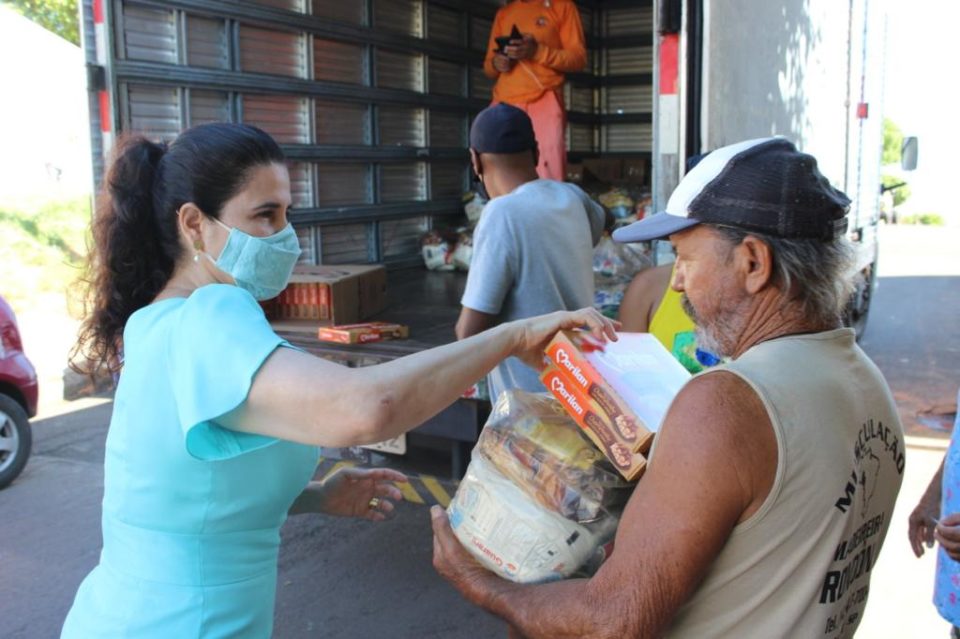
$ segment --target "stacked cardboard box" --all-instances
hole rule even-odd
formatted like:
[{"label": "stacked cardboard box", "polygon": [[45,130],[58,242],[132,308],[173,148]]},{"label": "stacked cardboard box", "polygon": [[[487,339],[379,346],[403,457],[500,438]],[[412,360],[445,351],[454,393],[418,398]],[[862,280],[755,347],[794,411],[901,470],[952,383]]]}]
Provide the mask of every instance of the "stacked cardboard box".
[{"label": "stacked cardboard box", "polygon": [[332,265],[312,266],[298,265],[295,270],[288,286],[278,297],[263,304],[268,317],[273,321],[282,324],[281,328],[294,330],[299,326],[312,332],[318,325],[343,324],[354,324],[384,309],[386,305],[386,269],[381,265]]},{"label": "stacked cardboard box", "polygon": [[547,389],[557,397],[568,412],[626,479],[633,480],[641,477],[646,465],[644,455],[649,451],[654,435],[672,399],[691,375],[649,334],[621,333],[617,342],[598,344],[588,334],[576,332],[561,332],[550,342],[545,351],[546,367],[540,377]]}]

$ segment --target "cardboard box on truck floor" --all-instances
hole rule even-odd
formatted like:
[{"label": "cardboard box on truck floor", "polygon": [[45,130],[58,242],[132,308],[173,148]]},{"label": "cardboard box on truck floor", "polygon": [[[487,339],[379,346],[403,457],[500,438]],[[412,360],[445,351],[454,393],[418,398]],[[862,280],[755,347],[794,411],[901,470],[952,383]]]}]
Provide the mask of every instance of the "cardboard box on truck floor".
[{"label": "cardboard box on truck floor", "polygon": [[288,286],[277,298],[263,304],[268,317],[278,330],[301,330],[314,333],[319,326],[357,323],[383,310],[386,306],[386,269],[383,265],[323,265],[317,266],[297,265]]},{"label": "cardboard box on truck floor", "polygon": [[409,327],[400,324],[380,322],[370,322],[357,324],[337,325],[319,328],[318,340],[337,343],[352,344],[365,343],[396,339],[405,339],[409,337]]}]

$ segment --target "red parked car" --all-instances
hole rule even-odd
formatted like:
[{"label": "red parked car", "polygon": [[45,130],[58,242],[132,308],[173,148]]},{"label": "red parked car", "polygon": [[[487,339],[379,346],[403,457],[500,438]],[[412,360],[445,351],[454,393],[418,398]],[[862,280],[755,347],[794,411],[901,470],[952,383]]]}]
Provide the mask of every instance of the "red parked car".
[{"label": "red parked car", "polygon": [[36,415],[38,400],[38,382],[34,367],[23,352],[22,342],[13,310],[4,299],[0,296],[0,488],[5,487],[17,477],[25,466],[30,453],[32,440],[29,419]]}]

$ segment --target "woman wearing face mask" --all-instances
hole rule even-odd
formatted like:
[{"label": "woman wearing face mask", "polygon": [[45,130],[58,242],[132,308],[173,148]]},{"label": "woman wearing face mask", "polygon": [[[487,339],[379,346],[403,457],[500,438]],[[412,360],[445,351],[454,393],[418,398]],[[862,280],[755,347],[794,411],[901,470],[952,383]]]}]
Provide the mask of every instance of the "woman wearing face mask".
[{"label": "woman wearing face mask", "polygon": [[537,363],[546,341],[559,329],[587,325],[599,336],[613,334],[613,325],[591,309],[504,324],[473,338],[373,367],[348,369],[292,348],[272,331],[256,301],[277,295],[285,286],[301,251],[286,215],[292,198],[282,151],[266,133],[247,125],[211,124],[189,129],[167,148],[137,137],[122,142],[105,181],[105,193],[94,223],[91,283],[92,310],[83,327],[77,349],[95,365],[122,366],[106,448],[101,561],[80,587],[64,627],[62,637],[267,637],[271,635],[280,526],[288,514],[316,512],[381,520],[401,495],[390,482],[405,479],[389,470],[339,472],[321,484],[310,482],[321,446],[349,446],[386,440],[418,425],[455,400],[462,391],[509,354]]}]

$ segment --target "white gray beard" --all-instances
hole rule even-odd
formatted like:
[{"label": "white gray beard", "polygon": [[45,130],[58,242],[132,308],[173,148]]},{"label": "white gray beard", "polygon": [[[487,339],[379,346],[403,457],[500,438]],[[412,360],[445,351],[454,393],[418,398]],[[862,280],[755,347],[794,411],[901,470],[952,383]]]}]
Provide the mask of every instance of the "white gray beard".
[{"label": "white gray beard", "polygon": [[[693,319],[696,326],[697,345],[699,349],[710,353],[720,358],[726,358],[731,356],[735,346],[737,338],[743,327],[744,320],[736,311],[741,309],[728,309],[727,312],[721,314],[708,326],[704,324],[702,318],[696,312],[688,298],[684,295],[682,299],[682,304],[688,315]],[[728,344],[724,343],[724,336]]]},{"label": "white gray beard", "polygon": [[710,330],[703,326],[697,325],[696,330],[697,347],[701,350],[708,352],[720,358],[729,357],[730,353],[725,352],[726,349],[722,346],[721,342],[716,338]]}]

